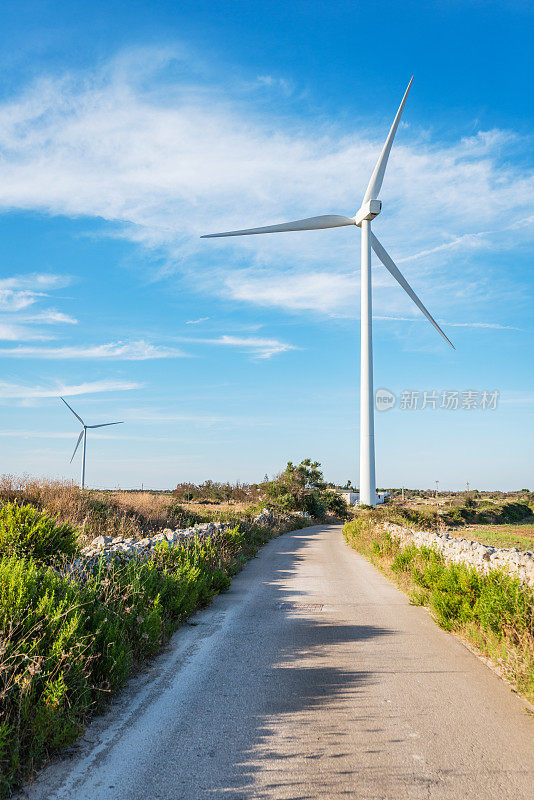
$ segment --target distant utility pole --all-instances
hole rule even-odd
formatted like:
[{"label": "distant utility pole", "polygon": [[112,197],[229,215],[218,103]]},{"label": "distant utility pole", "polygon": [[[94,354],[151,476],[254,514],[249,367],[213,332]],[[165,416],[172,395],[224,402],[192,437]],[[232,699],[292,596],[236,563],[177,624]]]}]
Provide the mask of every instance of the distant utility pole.
[{"label": "distant utility pole", "polygon": [[404,485],[402,488],[402,501],[404,502],[405,497],[404,492]]},{"label": "distant utility pole", "polygon": [[438,497],[438,493],[439,481],[437,480],[435,481],[436,485],[435,495],[436,507],[436,529],[438,533],[439,531],[439,510]]},{"label": "distant utility pole", "polygon": [[466,484],[467,490],[467,494],[469,494],[469,482],[468,480]]}]

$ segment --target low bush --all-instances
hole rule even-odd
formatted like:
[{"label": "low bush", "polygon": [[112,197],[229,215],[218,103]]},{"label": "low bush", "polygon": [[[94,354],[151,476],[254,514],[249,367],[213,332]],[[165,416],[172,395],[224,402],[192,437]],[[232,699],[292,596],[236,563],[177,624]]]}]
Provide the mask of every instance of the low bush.
[{"label": "low bush", "polygon": [[475,645],[479,651],[493,659],[503,675],[522,693],[530,699],[534,699],[534,591],[506,572],[494,569],[484,575],[468,564],[446,562],[442,554],[433,548],[413,545],[404,546],[397,538],[383,531],[373,512],[345,525],[344,535],[348,543],[361,552],[395,581],[409,594],[413,603],[431,608],[437,622],[446,630],[458,632]]},{"label": "low bush", "polygon": [[60,523],[45,511],[39,511],[27,504],[20,505],[14,502],[9,502],[0,507],[0,556],[15,554],[20,557],[32,557],[38,561],[50,562],[58,557],[73,555],[77,547],[77,533],[75,528],[67,523]]},{"label": "low bush", "polygon": [[[306,524],[300,520],[287,521],[280,531],[272,531],[251,526],[233,528],[207,541],[195,536],[174,548],[162,542],[148,561],[138,557],[107,562],[102,558],[86,573],[66,573],[53,558],[46,563],[57,544],[66,555],[71,552],[71,530],[42,522],[46,516],[31,509],[39,520],[46,544],[40,549],[33,533],[22,537],[24,548],[16,536],[6,539],[0,566],[0,797],[5,798],[54,751],[76,740],[91,714],[97,712],[111,694],[121,687],[138,661],[154,654],[183,620],[229,586],[232,577],[263,543],[278,533]],[[3,515],[13,520],[21,507],[14,506]],[[21,512],[31,532],[32,514]]]}]

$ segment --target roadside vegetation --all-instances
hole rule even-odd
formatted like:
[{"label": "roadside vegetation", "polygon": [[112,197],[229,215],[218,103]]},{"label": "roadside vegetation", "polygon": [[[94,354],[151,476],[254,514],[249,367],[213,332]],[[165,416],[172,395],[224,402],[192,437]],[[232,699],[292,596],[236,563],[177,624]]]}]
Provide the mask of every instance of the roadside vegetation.
[{"label": "roadside vegetation", "polygon": [[[183,620],[229,586],[232,578],[269,538],[311,523],[310,515],[321,520],[332,513],[347,514],[346,503],[325,484],[319,464],[306,459],[297,468],[290,464],[279,476],[254,488],[206,481],[199,493],[181,486],[176,492],[109,492],[80,489],[71,482],[22,479],[5,476],[0,480],[0,799],[5,797],[37,770],[52,753],[75,741],[89,720],[123,684],[139,662],[155,654]],[[81,547],[99,535],[143,538],[167,528],[177,529],[213,521],[229,522],[232,527],[212,537],[193,536],[172,547],[166,542],[159,544],[148,559],[140,553],[132,557],[98,558],[82,569],[70,569],[81,562]],[[252,521],[268,505],[276,520],[265,529]]]},{"label": "roadside vegetation", "polygon": [[60,521],[76,528],[78,540],[84,544],[101,535],[105,536],[141,539],[155,534],[165,528],[178,529],[208,522],[224,522],[237,525],[245,520],[252,520],[266,505],[280,513],[293,512],[305,512],[317,519],[324,519],[330,515],[342,518],[347,516],[348,509],[343,498],[325,483],[319,464],[307,458],[296,467],[289,463],[284,471],[271,480],[266,478],[261,484],[224,484],[209,480],[200,485],[181,483],[174,492],[158,491],[125,491],[81,490],[71,481],[36,479],[6,475],[0,477],[0,506],[7,502],[29,505],[39,511],[45,511]]},{"label": "roadside vegetation", "polygon": [[518,691],[530,700],[534,701],[534,591],[503,571],[493,570],[484,576],[471,566],[446,562],[441,554],[433,548],[404,545],[382,527],[387,516],[381,509],[376,511],[361,511],[355,520],[346,524],[343,530],[346,541],[365,556],[409,595],[411,602],[428,608],[440,626],[458,634],[471,644],[476,651],[492,660],[500,674]]},{"label": "roadside vegetation", "polygon": [[382,519],[398,524],[422,530],[446,530],[455,535],[478,541],[484,544],[502,547],[514,547],[525,550],[534,550],[534,500],[529,492],[518,497],[515,493],[510,497],[492,499],[475,492],[469,494],[461,493],[453,496],[449,493],[435,497],[416,496],[407,498],[403,501],[397,496],[388,504],[375,510]]}]

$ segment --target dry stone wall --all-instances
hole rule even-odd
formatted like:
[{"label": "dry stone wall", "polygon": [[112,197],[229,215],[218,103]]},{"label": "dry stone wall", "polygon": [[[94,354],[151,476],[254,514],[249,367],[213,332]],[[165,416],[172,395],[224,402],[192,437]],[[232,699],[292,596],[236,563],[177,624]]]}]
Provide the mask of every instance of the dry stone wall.
[{"label": "dry stone wall", "polygon": [[[165,542],[171,547],[186,543],[195,539],[200,540],[215,539],[231,528],[235,527],[235,523],[211,522],[198,524],[192,527],[174,530],[167,528],[150,537],[138,540],[131,538],[99,536],[81,550],[81,556],[66,568],[68,572],[78,573],[87,569],[102,557],[108,562],[118,558],[122,560],[137,557],[143,559],[150,558],[158,544]],[[291,518],[299,517],[307,524],[313,524],[313,519],[306,513],[295,512],[291,514],[281,516],[266,507],[249,523],[245,521],[239,524],[249,525],[268,529],[286,522]]]},{"label": "dry stone wall", "polygon": [[430,546],[442,553],[446,560],[471,565],[481,572],[486,573],[493,569],[503,569],[515,576],[530,587],[534,587],[534,553],[530,551],[520,551],[516,548],[497,548],[459,537],[454,537],[445,532],[421,531],[403,527],[392,523],[385,523],[384,527],[393,536],[399,539],[405,544],[414,544],[418,546]]}]

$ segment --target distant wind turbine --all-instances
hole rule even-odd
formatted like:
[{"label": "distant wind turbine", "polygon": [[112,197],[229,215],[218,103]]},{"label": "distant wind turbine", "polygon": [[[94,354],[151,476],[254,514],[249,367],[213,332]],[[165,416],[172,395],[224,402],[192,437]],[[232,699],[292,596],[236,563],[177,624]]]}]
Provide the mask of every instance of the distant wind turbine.
[{"label": "distant wind turbine", "polygon": [[376,500],[373,391],[372,338],[372,304],[371,247],[383,264],[448,344],[454,346],[415,293],[389,255],[371,230],[371,221],[381,212],[382,202],[378,199],[392,145],[413,79],[412,77],[406,90],[368,185],[359,211],[352,217],[337,215],[323,215],[275,225],[206,235],[200,238],[211,238],[294,231],[325,229],[353,225],[361,227],[361,361],[360,402],[360,503],[375,506]]},{"label": "distant wind turbine", "polygon": [[86,445],[87,431],[89,429],[94,429],[119,424],[123,424],[123,422],[113,422],[94,425],[86,425],[83,420],[66,401],[62,396],[60,398],[82,425],[82,430],[79,435],[70,463],[72,462],[82,439],[83,439],[83,449],[81,473],[80,484],[80,488],[84,490],[85,478]]}]

